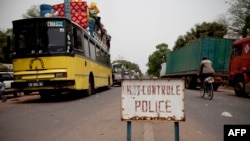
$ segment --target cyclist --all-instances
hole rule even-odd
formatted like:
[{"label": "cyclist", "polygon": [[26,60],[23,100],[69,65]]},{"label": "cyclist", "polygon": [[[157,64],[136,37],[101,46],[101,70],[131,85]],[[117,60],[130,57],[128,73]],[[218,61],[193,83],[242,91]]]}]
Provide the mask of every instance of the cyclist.
[{"label": "cyclist", "polygon": [[200,73],[201,86],[203,89],[204,85],[203,86],[205,78],[210,77],[208,76],[213,76],[214,72],[213,66],[212,65],[212,61],[210,61],[207,57],[203,57],[200,64],[200,71],[199,75]]}]

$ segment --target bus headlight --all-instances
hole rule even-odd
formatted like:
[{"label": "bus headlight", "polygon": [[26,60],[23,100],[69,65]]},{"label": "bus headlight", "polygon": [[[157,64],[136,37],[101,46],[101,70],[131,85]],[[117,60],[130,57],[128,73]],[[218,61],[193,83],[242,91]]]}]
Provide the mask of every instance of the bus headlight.
[{"label": "bus headlight", "polygon": [[58,72],[60,73],[55,73],[55,77],[58,78],[67,77],[67,73],[65,72]]}]

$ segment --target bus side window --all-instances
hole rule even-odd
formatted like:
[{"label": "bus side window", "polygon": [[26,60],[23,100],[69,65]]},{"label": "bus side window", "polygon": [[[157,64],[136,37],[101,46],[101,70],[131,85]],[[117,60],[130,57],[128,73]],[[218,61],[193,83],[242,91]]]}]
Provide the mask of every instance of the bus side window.
[{"label": "bus side window", "polygon": [[110,55],[107,53],[105,53],[105,63],[108,67],[109,66],[111,65],[110,60]]},{"label": "bus side window", "polygon": [[21,48],[25,48],[25,39],[23,35],[19,35],[19,46],[20,50]]},{"label": "bus side window", "polygon": [[80,49],[83,55],[85,55],[85,43],[83,42],[85,42],[84,38],[84,34],[82,32],[80,36],[79,34],[80,45],[79,43]]},{"label": "bus side window", "polygon": [[82,51],[83,51],[82,40],[81,38],[82,34],[80,30],[77,30],[77,49],[81,50]]},{"label": "bus side window", "polygon": [[110,56],[111,55],[107,54],[107,65],[110,66],[111,66],[111,61]]},{"label": "bus side window", "polygon": [[84,48],[84,52],[86,57],[90,57],[89,45],[89,41],[87,36],[85,34],[83,41]]},{"label": "bus side window", "polygon": [[77,28],[73,28],[73,40],[74,44],[73,42],[74,51],[79,54],[82,54],[83,56],[84,52],[84,48],[83,44],[84,40],[82,37],[83,35],[81,30]]},{"label": "bus side window", "polygon": [[102,51],[102,59],[104,64],[107,65],[108,65],[107,62],[107,53],[104,51]]},{"label": "bus side window", "polygon": [[76,48],[77,48],[77,29],[75,28],[73,28],[73,47]]},{"label": "bus side window", "polygon": [[101,48],[100,50],[99,46],[96,46],[96,58],[97,62],[101,62],[102,61],[101,56]]},{"label": "bus side window", "polygon": [[96,48],[94,42],[90,40],[90,55],[91,59],[96,60],[96,49],[95,51]]},{"label": "bus side window", "polygon": [[73,39],[74,43],[74,48],[78,49],[79,50],[83,50],[82,45],[82,39],[81,38],[82,34],[80,30],[81,29],[73,28],[73,33],[74,41]]}]

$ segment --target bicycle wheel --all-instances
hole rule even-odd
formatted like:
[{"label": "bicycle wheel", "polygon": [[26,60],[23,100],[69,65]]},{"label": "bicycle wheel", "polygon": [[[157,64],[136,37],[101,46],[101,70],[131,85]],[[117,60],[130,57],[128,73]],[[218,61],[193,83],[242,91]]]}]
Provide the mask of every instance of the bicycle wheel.
[{"label": "bicycle wheel", "polygon": [[208,83],[210,84],[206,84],[208,85],[208,89],[207,92],[209,100],[212,100],[213,98],[213,84],[212,83]]}]

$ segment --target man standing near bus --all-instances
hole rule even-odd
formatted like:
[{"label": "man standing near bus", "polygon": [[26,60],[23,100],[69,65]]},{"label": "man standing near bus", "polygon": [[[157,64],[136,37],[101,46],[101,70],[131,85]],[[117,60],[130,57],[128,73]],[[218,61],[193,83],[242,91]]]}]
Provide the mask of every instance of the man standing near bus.
[{"label": "man standing near bus", "polygon": [[4,81],[2,77],[0,80],[0,96],[2,100],[2,102],[5,102],[7,99],[5,95],[4,94],[5,89],[5,85],[3,81]]}]

